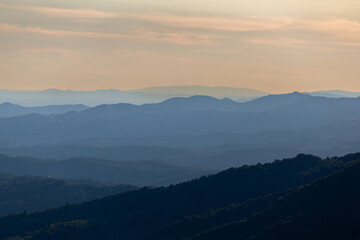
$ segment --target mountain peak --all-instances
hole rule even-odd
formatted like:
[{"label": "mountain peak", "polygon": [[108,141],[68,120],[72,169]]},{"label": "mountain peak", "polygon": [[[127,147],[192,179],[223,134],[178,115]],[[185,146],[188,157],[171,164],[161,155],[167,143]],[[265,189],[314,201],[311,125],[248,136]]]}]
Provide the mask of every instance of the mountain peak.
[{"label": "mountain peak", "polygon": [[17,105],[10,102],[3,102],[5,103],[1,103],[1,105],[8,106],[13,106]]},{"label": "mountain peak", "polygon": [[235,101],[228,97],[224,97],[226,98],[221,99],[222,101],[227,102],[235,102]]},{"label": "mountain peak", "polygon": [[12,102],[3,102],[5,103],[1,103],[0,105],[2,108],[11,109],[19,108],[23,108],[23,106],[11,103]]}]

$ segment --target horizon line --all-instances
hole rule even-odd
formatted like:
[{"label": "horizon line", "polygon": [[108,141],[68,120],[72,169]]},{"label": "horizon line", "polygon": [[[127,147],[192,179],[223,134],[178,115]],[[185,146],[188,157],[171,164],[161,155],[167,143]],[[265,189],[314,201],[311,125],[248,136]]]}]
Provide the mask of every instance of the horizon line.
[{"label": "horizon line", "polygon": [[55,91],[59,91],[66,92],[64,91],[81,92],[87,92],[104,91],[108,91],[112,90],[126,92],[132,92],[153,88],[161,88],[182,87],[190,87],[188,88],[194,87],[217,88],[241,89],[248,90],[257,91],[262,92],[266,94],[283,94],[296,92],[305,93],[322,92],[337,91],[341,91],[353,93],[359,93],[360,91],[355,91],[340,89],[316,89],[309,91],[305,91],[293,90],[281,92],[271,92],[257,89],[253,88],[243,87],[236,87],[220,85],[220,86],[198,85],[163,85],[161,86],[153,86],[141,88],[130,89],[108,88],[89,89],[89,90],[84,89],[56,88],[33,89],[6,89],[0,88],[0,90],[7,91],[15,91],[34,92],[39,91],[37,92],[51,91],[51,90]]}]

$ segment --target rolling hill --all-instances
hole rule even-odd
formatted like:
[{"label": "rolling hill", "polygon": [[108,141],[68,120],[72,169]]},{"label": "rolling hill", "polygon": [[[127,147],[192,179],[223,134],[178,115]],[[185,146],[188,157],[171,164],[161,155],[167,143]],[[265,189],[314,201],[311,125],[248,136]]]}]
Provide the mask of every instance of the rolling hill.
[{"label": "rolling hill", "polygon": [[[0,119],[0,134],[7,145],[20,146],[43,144],[74,144],[91,145],[91,141],[95,139],[95,145],[108,142],[114,145],[122,145],[117,143],[124,139],[127,144],[142,144],[141,139],[152,137],[150,142],[155,143],[154,138],[164,138],[166,143],[173,136],[187,135],[195,138],[200,135],[219,134],[241,134],[245,135],[279,131],[293,131],[304,129],[315,132],[327,127],[344,124],[351,121],[360,120],[360,98],[350,99],[335,99],[316,97],[298,93],[284,95],[269,96],[247,103],[238,103],[225,99],[221,100],[202,96],[197,96],[189,98],[171,99],[158,104],[149,104],[138,106],[126,104],[108,105],[102,105],[79,112],[72,112],[50,116],[35,114]],[[225,139],[221,144],[230,143]]]},{"label": "rolling hill", "polygon": [[332,90],[328,91],[319,91],[307,93],[313,96],[329,97],[332,98],[353,98],[360,97],[360,93],[358,92],[352,92],[340,90]]},{"label": "rolling hill", "polygon": [[178,183],[183,181],[190,180],[194,178],[214,172],[213,170],[206,170],[198,168],[190,168],[155,160],[139,161],[116,161],[104,160],[93,158],[73,158],[62,160],[50,160],[21,157],[11,157],[4,155],[0,155],[0,168],[2,172],[18,175],[27,175],[49,177],[64,179],[85,179],[103,182],[108,182],[116,184],[126,184],[140,186],[160,186]]},{"label": "rolling hill", "polygon": [[140,89],[133,90],[131,91],[138,92],[167,95],[174,97],[174,96],[181,97],[187,97],[195,95],[205,95],[214,97],[219,98],[223,98],[228,97],[236,100],[241,99],[248,99],[260,97],[267,95],[267,93],[260,91],[252,89],[244,88],[217,87],[197,86],[170,86],[166,87],[152,87]]},{"label": "rolling hill", "polygon": [[72,111],[80,112],[88,108],[87,106],[79,104],[75,105],[53,105],[37,107],[25,107],[7,102],[5,103],[0,104],[0,117],[12,117],[21,115],[32,114],[36,113],[37,114],[47,115],[54,114],[60,114]]},{"label": "rolling hill", "polygon": [[247,100],[267,95],[267,93],[250,89],[244,89],[219,87],[187,86],[183,87],[179,86],[175,87],[151,88],[125,91],[114,89],[101,89],[93,91],[78,91],[68,90],[50,89],[38,91],[29,91],[6,90],[0,89],[0,103],[9,102],[29,107],[32,106],[57,105],[72,104],[83,104],[89,106],[96,106],[102,104],[108,104],[127,103],[136,104],[155,103],[163,101],[170,98],[179,97],[188,97],[194,95],[207,95],[220,98],[231,97],[235,100]]},{"label": "rolling hill", "polygon": [[22,177],[0,173],[0,215],[17,213],[27,211],[44,210],[50,208],[59,207],[68,203],[76,203],[104,197],[110,195],[116,194],[127,191],[136,189],[136,187],[128,185],[106,186],[99,186],[75,184],[61,180],[47,177],[21,176]]},{"label": "rolling hill", "polygon": [[[14,237],[18,239],[85,239],[161,239],[270,239],[288,239],[292,237],[298,239],[335,236],[349,236],[356,232],[359,216],[357,200],[359,192],[360,154],[354,154],[339,158],[320,159],[314,156],[301,154],[294,158],[261,165],[247,166],[227,170],[218,174],[165,188],[145,188],[97,200],[31,214],[21,214],[0,218],[1,238]],[[297,228],[300,223],[305,225],[301,229]]]}]

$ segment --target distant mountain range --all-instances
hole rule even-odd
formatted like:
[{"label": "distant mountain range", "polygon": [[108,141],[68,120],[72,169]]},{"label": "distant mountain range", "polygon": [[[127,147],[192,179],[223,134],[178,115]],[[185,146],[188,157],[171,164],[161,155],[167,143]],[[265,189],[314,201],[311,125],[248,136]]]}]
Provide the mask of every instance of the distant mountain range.
[{"label": "distant mountain range", "polygon": [[[224,145],[233,146],[237,153],[243,152],[236,162],[236,154],[223,153],[227,156],[223,161],[217,161],[221,154],[212,154],[212,159],[203,155],[191,154],[185,157],[180,154],[172,159],[183,159],[186,166],[190,163],[202,168],[206,163],[213,169],[222,169],[256,161],[268,161],[273,158],[288,156],[295,153],[304,151],[325,156],[344,153],[357,150],[360,145],[360,98],[336,98],[316,97],[296,92],[290,94],[274,95],[268,95],[246,103],[239,103],[227,98],[219,99],[207,96],[194,96],[186,98],[174,98],[166,100],[160,103],[139,105],[125,104],[101,105],[83,110],[51,115],[30,114],[0,119],[0,150],[13,155],[26,154],[26,149],[20,147],[27,146],[32,148],[30,156],[39,157],[51,157],[51,152],[45,152],[40,156],[36,154],[43,147],[62,145],[108,147],[117,147],[123,145],[169,146],[179,148],[207,148]],[[75,156],[84,157],[89,157],[92,149],[86,154],[82,149],[78,155],[75,149],[68,149],[69,153],[75,152]],[[53,156],[57,151],[62,158],[72,157],[65,154],[59,148],[53,151]],[[107,149],[114,154],[110,159],[114,160],[114,156],[119,156],[116,149]],[[105,154],[94,153],[98,157],[108,159]],[[151,160],[152,153],[149,157],[139,160]],[[167,161],[168,157],[158,159]]]},{"label": "distant mountain range", "polygon": [[352,92],[340,90],[332,90],[328,91],[320,91],[307,93],[313,96],[318,96],[334,98],[353,98],[360,97],[360,92]]},{"label": "distant mountain range", "polygon": [[189,97],[195,95],[202,95],[211,96],[217,98],[229,98],[233,99],[237,101],[242,101],[268,95],[268,93],[261,91],[252,89],[244,88],[219,87],[197,86],[170,86],[168,87],[152,87],[134,90],[131,90],[135,92],[140,92],[150,94],[156,94],[168,96],[169,98],[174,97]]},{"label": "distant mountain range", "polygon": [[37,107],[25,107],[7,102],[5,103],[0,104],[0,117],[9,117],[28,114],[32,114],[33,113],[45,115],[56,114],[67,113],[65,112],[75,111],[79,112],[89,108],[89,107],[80,104],[76,105],[52,105]]},{"label": "distant mountain range", "polygon": [[[71,158],[63,160],[49,160],[24,157],[11,157],[4,155],[0,155],[0,168],[2,172],[18,175],[20,176],[27,175],[47,177],[70,180],[81,180],[85,179],[95,181],[112,183],[113,184],[124,184],[140,186],[161,186],[178,183],[215,172],[212,170],[203,170],[195,167],[191,168],[157,160],[135,161],[115,161],[105,160],[87,157],[88,158]],[[149,155],[147,159],[152,159]]]},{"label": "distant mountain range", "polygon": [[102,105],[79,112],[71,112],[49,116],[32,114],[0,119],[0,133],[2,138],[11,141],[18,142],[23,145],[30,141],[34,144],[55,141],[59,143],[94,137],[103,138],[142,137],[156,135],[190,134],[227,133],[251,133],[264,131],[285,130],[312,127],[321,127],[347,121],[360,119],[360,98],[346,98],[336,99],[312,96],[295,92],[290,94],[266,96],[247,103],[238,103],[228,99],[218,99],[206,96],[195,96],[188,98],[173,98],[157,104],[147,104],[139,106],[128,104]]},{"label": "distant mountain range", "polygon": [[360,213],[358,200],[360,196],[360,154],[353,154],[341,157],[323,159],[309,155],[300,154],[295,158],[269,163],[230,169],[211,176],[204,177],[188,182],[164,188],[144,188],[92,201],[29,214],[12,215],[0,218],[0,239],[30,239],[34,240],[51,239],[89,239],[168,240],[182,240],[261,239],[358,239],[360,235],[359,226]]},{"label": "distant mountain range", "polygon": [[[284,157],[290,157],[305,149],[299,149],[295,146],[277,146],[276,144],[272,146],[265,146],[261,145],[256,148],[252,147],[239,145],[231,146],[209,146],[205,148],[183,148],[133,145],[104,147],[98,146],[70,145],[50,145],[6,148],[0,149],[0,153],[16,157],[26,156],[34,158],[60,160],[73,158],[93,158],[116,161],[125,162],[122,166],[130,165],[129,161],[135,161],[139,166],[144,160],[155,159],[161,160],[163,164],[182,166],[191,169],[208,169],[223,170],[227,168],[241,166],[245,164],[251,164],[262,163]],[[312,151],[308,148],[307,152],[321,153],[322,156],[324,151],[330,151],[328,148],[321,151]],[[350,149],[357,150],[348,146],[342,151],[334,149],[335,153],[339,152],[341,153]],[[123,182],[134,183],[131,176],[130,180],[123,178]],[[217,137],[215,136],[203,136],[203,139]],[[239,138],[239,136],[231,136],[231,138]],[[153,183],[155,178],[148,181]],[[35,174],[31,171],[26,174]],[[331,145],[329,149],[333,149]],[[221,139],[216,140],[221,142]],[[192,146],[190,141],[189,146]]]},{"label": "distant mountain range", "polygon": [[129,103],[134,104],[157,103],[173,97],[188,97],[194,95],[206,95],[221,98],[229,97],[235,100],[244,101],[267,95],[267,93],[255,90],[243,88],[215,87],[195,86],[180,86],[176,87],[163,87],[140,89],[136,90],[124,91],[113,89],[107,89],[91,91],[78,91],[51,89],[40,91],[28,91],[6,90],[0,90],[0,103],[9,102],[25,106],[65,105],[74,104],[81,104],[89,106],[94,106],[103,104]]},{"label": "distant mountain range", "polygon": [[[269,93],[252,89],[244,88],[218,87],[196,86],[170,86],[166,87],[154,87],[125,91],[113,89],[103,89],[91,91],[82,91],[64,90],[52,89],[36,91],[4,90],[0,90],[0,103],[4,103],[9,102],[27,107],[53,105],[78,105],[95,106],[103,104],[107,104],[128,103],[138,105],[149,103],[157,103],[171,98],[180,97],[188,97],[196,95],[204,95],[220,99],[229,98],[238,102],[245,102],[268,95]],[[314,96],[318,96],[334,98],[348,98],[359,97],[360,93],[352,92],[348,92],[340,90],[333,90],[329,91],[321,91],[305,93]]]},{"label": "distant mountain range", "polygon": [[339,99],[335,99],[324,97],[315,97],[297,92],[288,94],[272,95],[265,96],[245,103],[240,103],[227,98],[219,99],[209,96],[197,95],[189,97],[178,97],[168,99],[159,103],[136,105],[126,103],[112,104],[104,104],[89,108],[83,105],[65,105],[37,107],[23,107],[9,103],[0,104],[0,109],[4,116],[19,115],[23,115],[27,113],[48,114],[57,113],[65,113],[62,117],[58,114],[59,118],[75,117],[76,114],[70,112],[80,112],[78,116],[95,119],[104,119],[108,118],[115,119],[126,115],[137,114],[155,114],[183,112],[204,112],[209,111],[232,112],[249,112],[249,113],[269,111],[280,111],[293,109],[297,110],[298,107],[303,107],[311,109],[313,107],[331,107],[332,104],[339,105],[356,105],[360,100],[360,98]]},{"label": "distant mountain range", "polygon": [[[329,102],[335,102],[327,97],[312,97],[311,95],[294,92],[294,93],[274,95],[269,95],[244,103],[240,103],[228,98],[224,98],[220,99],[209,96],[201,95],[196,95],[188,97],[177,97],[168,99],[158,103],[151,103],[140,105],[136,105],[127,103],[109,104],[103,104],[93,107],[89,107],[81,104],[65,105],[51,105],[35,107],[26,107],[8,102],[0,104],[0,117],[9,117],[35,113],[43,115],[60,114],[70,112],[81,112],[83,116],[99,118],[113,117],[125,114],[144,113],[178,112],[181,111],[185,112],[194,111],[204,111],[211,110],[237,112],[241,111],[254,112],[269,110],[275,110],[298,102],[301,104],[305,102],[320,102],[324,103]],[[344,101],[358,101],[356,100],[344,100],[338,99],[336,102]]]}]

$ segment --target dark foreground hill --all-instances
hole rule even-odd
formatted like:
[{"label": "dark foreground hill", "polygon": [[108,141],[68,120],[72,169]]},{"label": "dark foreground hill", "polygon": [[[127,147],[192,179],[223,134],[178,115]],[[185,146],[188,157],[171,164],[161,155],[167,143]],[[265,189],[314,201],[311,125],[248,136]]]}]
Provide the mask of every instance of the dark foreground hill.
[{"label": "dark foreground hill", "polygon": [[[256,213],[248,216],[247,218],[224,222],[220,225],[215,227],[209,231],[203,232],[194,236],[189,238],[193,240],[231,239],[252,239],[256,240],[273,239],[344,239],[360,239],[360,205],[359,201],[360,193],[360,163],[341,172],[319,180],[312,184],[289,191],[285,192],[275,201],[269,201],[270,204],[265,208],[259,208]],[[236,206],[232,211],[239,207],[244,209],[244,206]],[[220,217],[215,214],[211,217]],[[265,198],[271,199],[272,196],[270,196]],[[264,199],[260,199],[259,201],[264,201]]]},{"label": "dark foreground hill", "polygon": [[145,239],[248,239],[317,239],[327,239],[334,236],[349,236],[356,240],[360,213],[358,203],[360,192],[360,166],[357,162],[360,158],[360,153],[339,158],[323,159],[309,155],[300,155],[294,158],[267,164],[230,169],[215,175],[170,187],[150,189],[145,188],[89,202],[31,214],[21,214],[0,218],[0,239],[7,239]]},{"label": "dark foreground hill", "polygon": [[76,203],[104,197],[109,195],[116,194],[126,191],[136,189],[136,187],[127,185],[109,186],[110,187],[102,186],[80,185],[71,183],[61,180],[51,178],[28,176],[19,177],[7,174],[0,173],[0,215],[26,211],[44,210],[44,209],[61,206],[67,203]]}]

